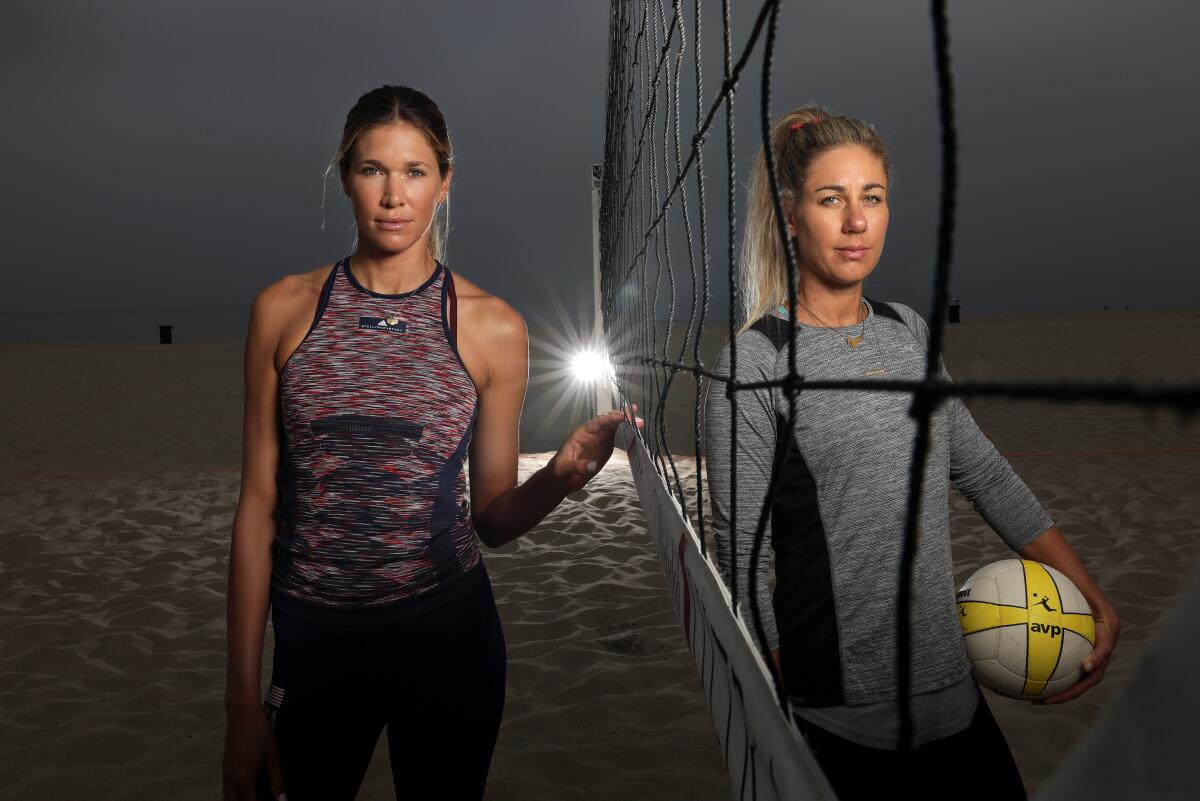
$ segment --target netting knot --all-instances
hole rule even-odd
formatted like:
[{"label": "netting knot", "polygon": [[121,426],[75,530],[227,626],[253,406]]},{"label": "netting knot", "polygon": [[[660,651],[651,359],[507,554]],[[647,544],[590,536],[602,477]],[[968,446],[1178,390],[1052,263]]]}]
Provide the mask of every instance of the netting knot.
[{"label": "netting knot", "polygon": [[782,381],[781,387],[787,397],[792,397],[799,394],[803,386],[804,380],[804,376],[792,373],[785,377]]}]

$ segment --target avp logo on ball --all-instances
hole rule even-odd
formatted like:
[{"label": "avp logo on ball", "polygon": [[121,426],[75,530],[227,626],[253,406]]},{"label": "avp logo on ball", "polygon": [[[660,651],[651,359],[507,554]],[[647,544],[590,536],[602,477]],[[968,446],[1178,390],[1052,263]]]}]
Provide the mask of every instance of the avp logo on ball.
[{"label": "avp logo on ball", "polygon": [[1061,635],[1062,629],[1060,626],[1056,625],[1036,623],[1031,623],[1030,628],[1031,632],[1038,633],[1049,633],[1052,638]]}]

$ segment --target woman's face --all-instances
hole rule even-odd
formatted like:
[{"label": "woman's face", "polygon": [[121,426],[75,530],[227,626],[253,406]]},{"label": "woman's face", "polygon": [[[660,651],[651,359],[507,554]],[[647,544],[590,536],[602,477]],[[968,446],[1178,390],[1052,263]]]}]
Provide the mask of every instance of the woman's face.
[{"label": "woman's face", "polygon": [[354,145],[344,185],[353,207],[360,243],[366,243],[382,253],[399,253],[417,245],[422,252],[428,248],[428,235],[438,204],[445,200],[450,181],[450,172],[443,178],[439,173],[436,153],[421,131],[406,122],[396,122],[368,129],[359,135]]},{"label": "woman's face", "polygon": [[798,239],[798,261],[802,274],[832,288],[841,288],[861,283],[873,271],[881,255],[889,219],[887,200],[887,176],[881,158],[860,145],[845,145],[825,151],[812,160],[804,187],[787,211],[789,234]]}]

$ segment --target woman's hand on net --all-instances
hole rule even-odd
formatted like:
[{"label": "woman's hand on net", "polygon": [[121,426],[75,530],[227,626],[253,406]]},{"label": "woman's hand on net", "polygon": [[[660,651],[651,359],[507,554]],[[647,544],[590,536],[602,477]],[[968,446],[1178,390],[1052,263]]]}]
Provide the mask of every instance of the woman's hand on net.
[{"label": "woman's hand on net", "polygon": [[644,427],[644,421],[636,416],[637,405],[633,404],[622,410],[613,410],[596,416],[574,430],[551,461],[551,468],[556,478],[563,483],[566,492],[572,492],[581,488],[603,468],[613,452],[616,432],[622,421],[633,421],[638,428]]}]

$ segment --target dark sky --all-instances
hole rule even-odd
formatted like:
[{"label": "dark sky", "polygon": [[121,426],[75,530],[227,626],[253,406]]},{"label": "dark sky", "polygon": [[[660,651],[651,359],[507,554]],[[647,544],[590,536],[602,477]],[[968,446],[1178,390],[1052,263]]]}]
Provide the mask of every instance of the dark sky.
[{"label": "dark sky", "polygon": [[[0,339],[140,335],[151,323],[173,322],[190,334],[238,333],[253,293],[282,274],[310,269],[349,251],[350,216],[333,182],[322,211],[322,169],[336,145],[345,113],[361,93],[382,83],[405,83],[425,90],[442,106],[457,150],[449,265],[512,303],[534,323],[555,320],[554,307],[584,308],[591,293],[590,165],[602,157],[609,5],[601,0],[518,2],[207,2],[15,0],[0,9],[0,83],[5,101],[0,225],[6,256]],[[1185,2],[971,1],[950,3],[961,147],[960,224],[952,293],[976,312],[1200,305],[1200,279],[1190,237],[1200,213],[1195,77],[1200,74],[1198,9]],[[888,246],[868,292],[928,308],[937,207],[938,149],[931,36],[926,3],[784,3],[771,113],[813,100],[874,122],[890,142],[896,172]],[[754,58],[737,96],[739,180],[745,180],[758,139],[758,57]],[[714,95],[720,78],[720,3],[704,0],[706,97]],[[715,318],[725,315],[724,237],[713,237]],[[711,193],[723,192],[723,137],[714,134],[706,151]],[[740,51],[759,3],[735,4],[734,41]],[[124,309],[228,308],[126,315]],[[714,200],[709,216],[723,221],[724,207]]]}]

